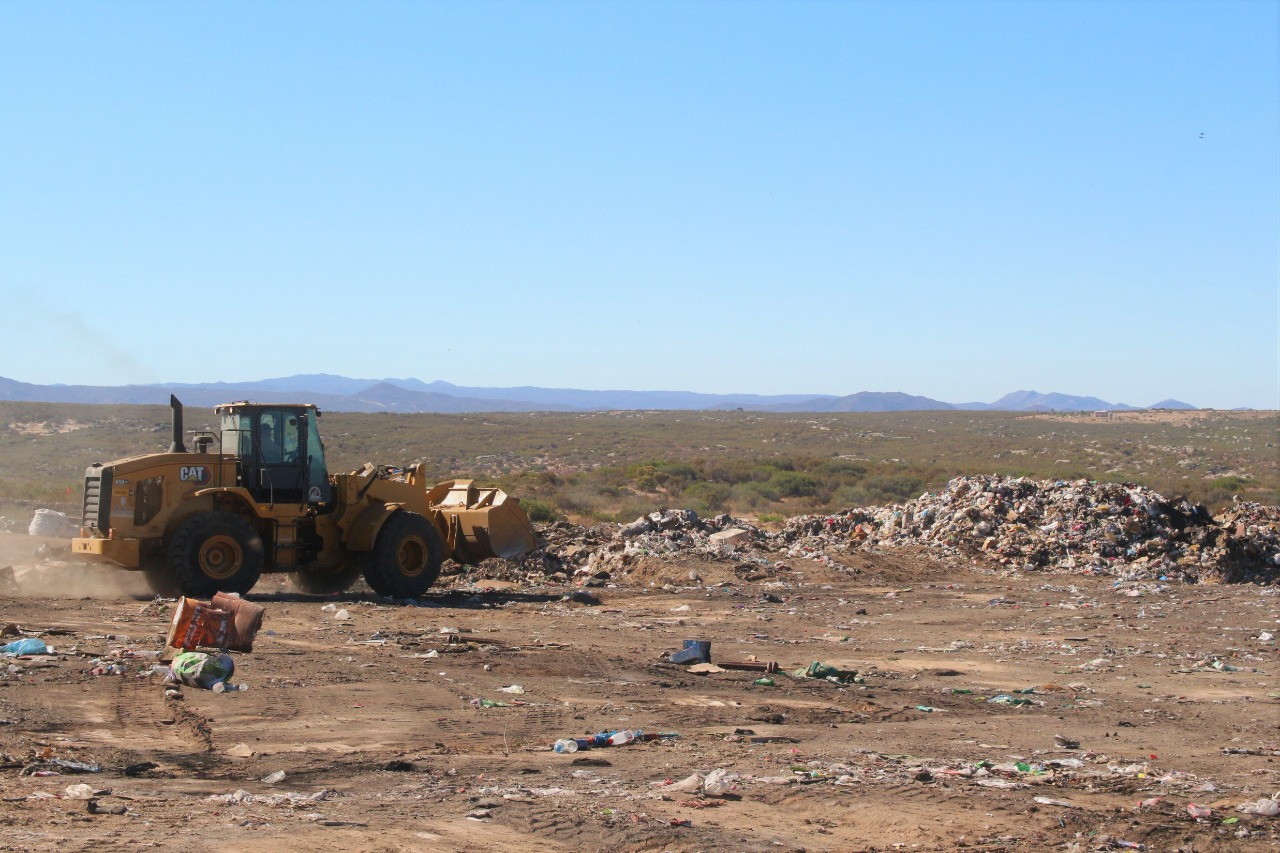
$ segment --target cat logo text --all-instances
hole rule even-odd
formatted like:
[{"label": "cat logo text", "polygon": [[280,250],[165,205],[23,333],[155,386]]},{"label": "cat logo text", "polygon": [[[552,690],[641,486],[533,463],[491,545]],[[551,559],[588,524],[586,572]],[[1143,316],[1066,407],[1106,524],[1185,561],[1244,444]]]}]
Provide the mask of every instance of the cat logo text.
[{"label": "cat logo text", "polygon": [[200,485],[207,484],[210,480],[210,469],[206,466],[182,466],[180,469],[180,480],[184,482],[188,482]]}]

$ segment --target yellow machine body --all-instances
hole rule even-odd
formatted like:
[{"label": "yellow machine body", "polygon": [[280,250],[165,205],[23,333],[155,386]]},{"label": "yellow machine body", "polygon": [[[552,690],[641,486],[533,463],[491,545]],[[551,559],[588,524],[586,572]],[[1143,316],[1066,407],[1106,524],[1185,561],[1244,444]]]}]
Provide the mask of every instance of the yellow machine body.
[{"label": "yellow machine body", "polygon": [[[395,468],[367,463],[352,473],[328,474],[317,424],[320,412],[311,405],[232,403],[214,409],[223,417],[221,434],[202,433],[195,436],[195,451],[187,451],[181,435],[181,407],[174,398],[174,440],[169,452],[130,457],[86,469],[83,527],[71,544],[73,554],[164,577],[172,573],[181,588],[199,593],[216,586],[242,592],[263,572],[289,572],[318,588],[350,582],[361,568],[376,592],[420,594],[436,576],[444,556],[469,564],[491,557],[513,558],[535,549],[540,543],[518,500],[495,488],[479,488],[470,479],[428,484],[423,464]],[[284,434],[272,438],[269,426]]]}]

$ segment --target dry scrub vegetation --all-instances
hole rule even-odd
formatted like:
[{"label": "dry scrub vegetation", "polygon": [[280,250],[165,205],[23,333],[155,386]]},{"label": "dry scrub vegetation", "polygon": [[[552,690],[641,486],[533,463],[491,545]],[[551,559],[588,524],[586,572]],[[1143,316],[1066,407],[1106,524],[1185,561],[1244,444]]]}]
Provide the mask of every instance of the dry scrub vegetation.
[{"label": "dry scrub vegetation", "polygon": [[[1110,419],[1045,414],[966,412],[795,414],[690,411],[474,414],[470,415],[328,413],[321,421],[331,470],[350,470],[367,461],[398,465],[420,460],[441,479],[458,476],[498,482],[525,502],[535,519],[628,520],[659,506],[691,508],[703,514],[726,511],[768,520],[802,513],[904,501],[960,475],[987,473],[1057,479],[1092,479],[1143,484],[1170,497],[1180,494],[1217,510],[1233,497],[1280,505],[1280,414],[1274,412],[1184,412],[1120,414]],[[79,505],[83,470],[90,463],[167,449],[170,412],[159,406],[108,406],[0,402],[0,505],[39,505],[75,510]],[[186,429],[211,429],[215,422],[210,410],[187,408]]]}]

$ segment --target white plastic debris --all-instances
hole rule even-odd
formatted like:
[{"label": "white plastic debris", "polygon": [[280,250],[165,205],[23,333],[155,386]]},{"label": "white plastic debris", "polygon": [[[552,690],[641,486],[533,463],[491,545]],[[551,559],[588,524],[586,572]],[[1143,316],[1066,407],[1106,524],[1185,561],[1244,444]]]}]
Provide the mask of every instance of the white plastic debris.
[{"label": "white plastic debris", "polygon": [[695,772],[684,779],[663,788],[664,791],[671,791],[685,793],[694,793],[702,790],[703,785],[706,778],[705,774]]},{"label": "white plastic debris", "polygon": [[703,783],[703,793],[709,796],[723,796],[731,792],[734,786],[733,782],[739,778],[738,774],[729,772],[723,769],[719,768],[710,772],[706,777]]},{"label": "white plastic debris", "polygon": [[1240,805],[1237,810],[1245,813],[1268,817],[1275,817],[1280,814],[1280,802],[1274,799],[1268,798],[1260,798],[1257,801]]}]

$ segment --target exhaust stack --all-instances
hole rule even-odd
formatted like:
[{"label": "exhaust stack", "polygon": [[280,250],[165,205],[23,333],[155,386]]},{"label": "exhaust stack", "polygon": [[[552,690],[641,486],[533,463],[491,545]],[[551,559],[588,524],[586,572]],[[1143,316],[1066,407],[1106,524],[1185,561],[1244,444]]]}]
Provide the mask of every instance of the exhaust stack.
[{"label": "exhaust stack", "polygon": [[183,408],[176,396],[171,394],[170,403],[172,411],[172,442],[167,452],[174,453],[183,453],[188,452],[183,442]]}]

